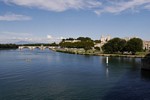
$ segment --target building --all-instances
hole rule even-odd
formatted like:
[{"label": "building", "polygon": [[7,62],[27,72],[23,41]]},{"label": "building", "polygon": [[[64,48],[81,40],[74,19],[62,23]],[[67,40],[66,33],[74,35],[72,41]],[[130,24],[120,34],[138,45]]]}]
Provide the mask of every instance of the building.
[{"label": "building", "polygon": [[69,43],[81,42],[81,40],[66,40],[63,42],[71,42]]},{"label": "building", "polygon": [[143,49],[146,50],[150,51],[150,41],[144,41],[143,39]]},{"label": "building", "polygon": [[104,36],[102,35],[100,39],[101,42],[100,43],[96,43],[94,47],[101,47],[111,39],[110,35],[106,36]]},{"label": "building", "polygon": [[100,39],[101,41],[100,45],[101,47],[105,44],[111,39],[110,35],[106,36],[104,36],[102,35]]},{"label": "building", "polygon": [[110,35],[106,36],[104,36],[102,35],[100,39],[101,42],[99,43],[95,43],[94,47],[99,47],[102,52],[102,46],[108,42],[111,38],[111,36]]}]

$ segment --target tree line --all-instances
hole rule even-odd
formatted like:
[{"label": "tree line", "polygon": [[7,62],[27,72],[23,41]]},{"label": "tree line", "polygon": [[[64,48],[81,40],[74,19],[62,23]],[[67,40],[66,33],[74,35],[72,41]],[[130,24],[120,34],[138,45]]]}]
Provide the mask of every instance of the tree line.
[{"label": "tree line", "polygon": [[0,49],[14,49],[18,48],[18,45],[14,44],[0,44]]},{"label": "tree line", "polygon": [[60,46],[54,42],[55,43],[49,43],[45,44],[43,43],[39,43],[35,44],[37,43],[33,44],[19,44],[21,45],[13,44],[0,44],[0,49],[15,49],[19,47],[17,46],[42,46],[40,45],[47,46]]},{"label": "tree line", "polygon": [[[107,43],[102,46],[102,49],[104,53],[120,53],[124,54],[122,53],[127,52],[134,54],[137,52],[139,52],[143,50],[143,41],[139,38],[133,38],[127,41],[124,39],[118,38],[114,38],[110,40]],[[58,44],[54,43],[56,42],[49,44],[51,43],[47,44],[40,43],[36,44],[24,44],[21,46],[42,46],[40,45],[47,46],[60,46],[62,48],[84,48],[86,50],[92,49],[93,48],[95,43],[101,43],[101,41],[99,40],[95,40],[95,41],[88,37],[78,37],[77,39],[71,38],[66,39],[62,39],[62,41]],[[19,48],[17,47],[21,45],[11,44],[0,44],[0,49],[8,49]],[[65,40],[79,40],[81,41],[72,42],[68,42]],[[97,48],[96,48],[97,50],[99,49]]]},{"label": "tree line", "polygon": [[[92,49],[93,46],[94,48],[94,42],[91,38],[87,37],[79,37],[76,39],[71,38],[65,39],[63,39],[59,44],[60,47],[65,48],[84,48],[86,50]],[[78,42],[68,42],[64,40],[81,40]]]},{"label": "tree line", "polygon": [[139,38],[133,38],[127,41],[123,39],[118,38],[114,38],[110,40],[108,42],[102,46],[102,48],[105,54],[106,53],[120,53],[120,51],[123,55],[124,52],[128,52],[134,54],[137,52],[139,52],[143,50],[143,41]]}]

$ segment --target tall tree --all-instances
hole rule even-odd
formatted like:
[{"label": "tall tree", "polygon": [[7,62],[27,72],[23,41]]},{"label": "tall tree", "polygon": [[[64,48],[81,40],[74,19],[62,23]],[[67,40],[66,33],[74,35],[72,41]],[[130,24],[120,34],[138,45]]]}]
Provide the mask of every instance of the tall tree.
[{"label": "tall tree", "polygon": [[126,47],[125,47],[128,52],[132,52],[132,54],[136,54],[135,53],[143,50],[143,41],[139,38],[133,38],[131,39],[127,42],[127,43]]},{"label": "tall tree", "polygon": [[123,49],[126,43],[127,42],[123,39],[118,38],[114,38],[110,40],[105,44],[104,44],[102,48],[104,52],[109,53],[114,53],[123,52]]}]

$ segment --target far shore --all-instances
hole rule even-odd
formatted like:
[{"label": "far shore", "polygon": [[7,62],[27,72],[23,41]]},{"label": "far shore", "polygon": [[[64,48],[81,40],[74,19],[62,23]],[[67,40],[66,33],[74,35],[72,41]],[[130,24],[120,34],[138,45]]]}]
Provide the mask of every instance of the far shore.
[{"label": "far shore", "polygon": [[144,55],[131,55],[119,54],[97,54],[98,56],[102,56],[115,57],[121,57],[134,58],[144,58],[146,56]]},{"label": "far shore", "polygon": [[98,56],[104,56],[108,57],[106,56],[111,57],[119,57],[134,58],[144,58],[147,53],[145,52],[139,52],[134,55],[130,54],[107,54],[97,51],[89,50],[85,52],[84,50],[80,50],[76,49],[75,50],[71,49],[53,49],[54,51],[59,52],[73,54],[85,55]]},{"label": "far shore", "polygon": [[[122,54],[120,53],[116,54],[118,53],[114,54],[106,54],[99,51],[89,50],[85,51],[84,49],[80,49],[66,48],[53,48],[50,50],[56,51],[54,52],[59,52],[71,54],[85,55],[96,56],[103,56],[108,57],[106,56],[111,57],[119,57],[134,58],[143,58],[147,55],[145,54],[148,54],[148,52],[139,52],[134,55],[128,54]],[[2,48],[4,49],[1,48],[0,50],[5,50],[18,49],[16,48]]]}]

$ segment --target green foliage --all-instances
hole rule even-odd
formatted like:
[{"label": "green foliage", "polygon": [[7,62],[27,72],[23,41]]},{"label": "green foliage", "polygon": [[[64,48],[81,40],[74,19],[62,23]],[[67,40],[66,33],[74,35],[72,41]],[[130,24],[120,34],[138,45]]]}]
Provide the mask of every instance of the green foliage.
[{"label": "green foliage", "polygon": [[60,46],[64,48],[85,48],[83,49],[87,50],[91,49],[94,45],[93,39],[92,41],[91,38],[85,37],[86,38],[82,37],[78,37],[80,38],[77,38],[77,40],[81,40],[81,42],[65,42],[63,39],[59,44]]},{"label": "green foliage", "polygon": [[65,40],[74,40],[74,38],[68,38]]},{"label": "green foliage", "polygon": [[58,46],[58,43],[57,45],[55,42],[48,45],[52,46]]},{"label": "green foliage", "polygon": [[100,47],[94,47],[94,49],[97,49],[95,50],[100,51]]},{"label": "green foliage", "polygon": [[126,47],[125,47],[128,52],[132,52],[132,54],[136,54],[134,53],[139,52],[143,50],[143,41],[139,38],[133,38],[131,39],[127,42]]},{"label": "green foliage", "polygon": [[87,37],[78,37],[77,40],[86,41],[93,41],[91,38]]},{"label": "green foliage", "polygon": [[0,44],[0,49],[15,49],[19,47],[15,44]]},{"label": "green foliage", "polygon": [[126,43],[126,41],[122,39],[118,38],[113,38],[115,39],[112,39],[105,44],[102,46],[104,47],[102,47],[105,53],[112,53],[123,52],[124,47]]},{"label": "green foliage", "polygon": [[134,53],[142,51],[143,45],[143,41],[141,39],[137,38],[133,38],[126,42],[124,39],[117,38],[113,38],[115,39],[112,39],[105,44],[103,45],[102,49],[103,49],[105,53],[115,53],[122,52],[122,53],[126,51],[131,52],[132,54],[136,54]]},{"label": "green foliage", "polygon": [[93,42],[97,43],[101,43],[101,40],[96,40]]}]

